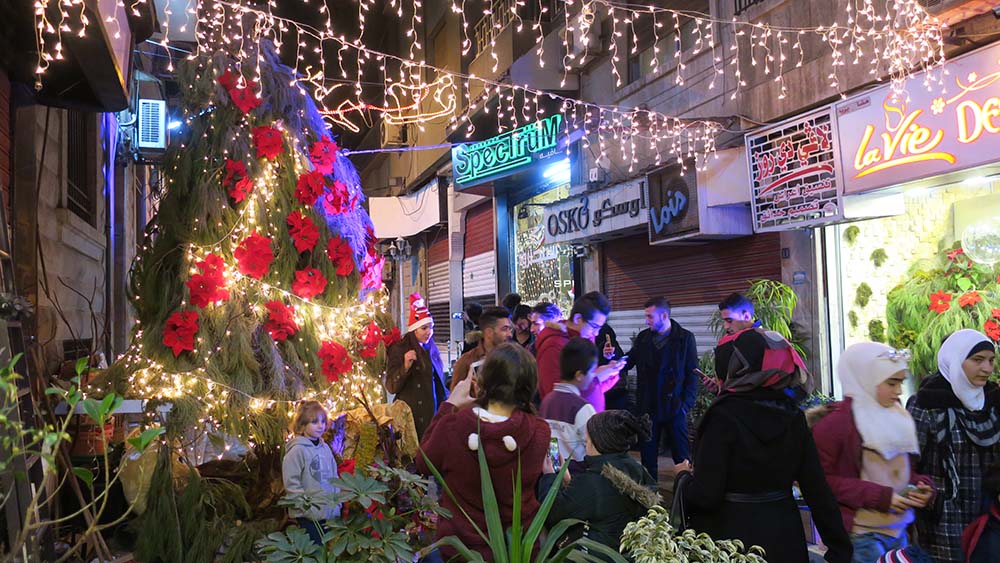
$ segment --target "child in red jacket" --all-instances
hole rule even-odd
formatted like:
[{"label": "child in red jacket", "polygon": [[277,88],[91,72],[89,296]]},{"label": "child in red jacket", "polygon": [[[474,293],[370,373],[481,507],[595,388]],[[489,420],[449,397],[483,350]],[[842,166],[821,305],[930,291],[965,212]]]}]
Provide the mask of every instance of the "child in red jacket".
[{"label": "child in red jacket", "polygon": [[913,474],[910,454],[920,454],[914,421],[899,401],[902,384],[908,374],[908,354],[879,343],[860,343],[848,347],[840,357],[837,372],[846,398],[813,427],[814,438],[828,482],[840,506],[845,528],[851,535],[855,562],[872,562],[890,550],[907,547],[906,527],[914,518],[913,509],[926,506],[933,496],[933,484],[930,477]]}]

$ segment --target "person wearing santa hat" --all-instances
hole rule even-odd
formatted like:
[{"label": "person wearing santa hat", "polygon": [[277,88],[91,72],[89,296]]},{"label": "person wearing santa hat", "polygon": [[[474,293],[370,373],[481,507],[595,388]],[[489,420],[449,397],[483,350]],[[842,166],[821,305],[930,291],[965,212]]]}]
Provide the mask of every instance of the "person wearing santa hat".
[{"label": "person wearing santa hat", "polygon": [[412,409],[418,441],[423,433],[440,405],[448,398],[448,391],[445,385],[443,364],[438,348],[432,339],[434,323],[422,297],[417,293],[410,295],[410,311],[406,335],[398,342],[389,347],[387,354],[387,368],[385,386],[388,392],[395,394],[395,400],[405,401]]}]

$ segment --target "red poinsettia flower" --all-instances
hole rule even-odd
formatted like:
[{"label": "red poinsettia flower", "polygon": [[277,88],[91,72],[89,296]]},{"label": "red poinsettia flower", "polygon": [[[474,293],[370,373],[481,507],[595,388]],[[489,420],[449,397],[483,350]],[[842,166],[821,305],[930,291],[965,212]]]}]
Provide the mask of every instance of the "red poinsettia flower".
[{"label": "red poinsettia flower", "polygon": [[200,273],[216,281],[218,286],[225,283],[224,276],[224,269],[225,265],[223,260],[220,256],[210,253],[202,260],[195,263]]},{"label": "red poinsettia flower", "polygon": [[307,216],[301,212],[295,212],[289,214],[286,219],[290,234],[294,242],[294,246],[299,253],[312,250],[315,246],[319,237],[319,232],[314,222]]},{"label": "red poinsettia flower", "polygon": [[305,299],[310,299],[315,296],[321,294],[325,289],[327,284],[327,280],[323,274],[318,269],[309,267],[302,270],[296,271],[292,286],[293,291],[296,295]]},{"label": "red poinsettia flower", "polygon": [[1000,341],[1000,323],[998,323],[994,320],[989,320],[984,323],[983,330],[988,337],[994,341]]},{"label": "red poinsettia flower", "polygon": [[271,246],[271,239],[261,236],[255,231],[242,241],[233,253],[238,263],[238,270],[243,274],[256,279],[261,279],[267,273],[274,258]]},{"label": "red poinsettia flower", "polygon": [[238,87],[230,89],[228,91],[233,102],[242,113],[247,114],[254,109],[260,106],[262,101],[256,91],[256,87],[254,82],[250,82],[247,87]]},{"label": "red poinsettia flower", "polygon": [[253,140],[256,150],[256,154],[257,158],[273,159],[280,154],[284,152],[284,146],[282,134],[278,129],[270,126],[259,126],[253,128],[252,133]]},{"label": "red poinsettia flower", "polygon": [[172,314],[167,320],[164,328],[162,342],[171,349],[175,357],[179,356],[182,351],[194,351],[194,338],[199,328],[198,315],[197,311],[179,311]]},{"label": "red poinsettia flower", "polygon": [[362,276],[361,283],[363,289],[368,290],[378,289],[382,283],[382,274],[384,266],[384,257],[372,254],[368,254],[363,261],[362,266]]},{"label": "red poinsettia flower", "polygon": [[930,301],[929,310],[934,311],[939,314],[943,313],[948,310],[950,306],[949,304],[952,298],[952,294],[944,292],[943,290],[939,290],[939,291],[930,295]]},{"label": "red poinsettia flower", "polygon": [[997,320],[1000,320],[1000,309],[994,308],[991,312],[991,317]]},{"label": "red poinsettia flower", "polygon": [[228,90],[236,86],[239,76],[231,71],[227,70],[218,79],[219,84]]},{"label": "red poinsettia flower", "polygon": [[947,253],[947,257],[950,261],[954,262],[958,260],[960,256],[964,255],[964,249],[960,247]]},{"label": "red poinsettia flower", "polygon": [[315,170],[301,175],[297,178],[295,194],[296,199],[305,206],[313,206],[318,198],[322,195],[326,184],[326,179],[320,172]]},{"label": "red poinsettia flower", "polygon": [[351,211],[353,211],[356,200],[352,200],[348,189],[346,185],[339,181],[335,181],[325,195],[323,201],[324,210],[329,214],[335,215]]},{"label": "red poinsettia flower", "polygon": [[982,301],[982,299],[978,292],[973,290],[966,293],[959,297],[959,307],[970,307]]},{"label": "red poinsettia flower", "polygon": [[372,322],[362,331],[361,340],[361,348],[359,353],[362,358],[372,358],[376,357],[379,344],[383,342],[384,338],[383,333],[376,323]]},{"label": "red poinsettia flower", "polygon": [[229,293],[223,284],[225,281],[211,275],[199,274],[195,274],[186,283],[190,293],[190,303],[200,308],[204,308],[213,303],[224,301],[229,299]]},{"label": "red poinsettia flower", "polygon": [[356,462],[354,458],[350,458],[338,464],[338,475],[350,474],[354,474],[356,470]]},{"label": "red poinsettia flower", "polygon": [[321,345],[318,355],[322,362],[322,372],[328,382],[334,382],[339,380],[339,376],[350,371],[353,367],[353,363],[348,354],[346,349],[338,343],[330,341],[324,341]]},{"label": "red poinsettia flower", "polygon": [[275,300],[267,302],[265,306],[268,312],[268,319],[264,327],[273,340],[278,341],[283,341],[297,332],[299,328],[294,319],[294,308],[279,301]]},{"label": "red poinsettia flower", "polygon": [[324,136],[321,140],[311,144],[309,156],[311,161],[315,169],[319,171],[323,174],[332,174],[336,158],[336,154],[339,148],[335,142],[331,141],[328,136]]},{"label": "red poinsettia flower", "polygon": [[334,236],[329,239],[327,247],[327,253],[329,258],[336,268],[336,272],[338,276],[346,276],[351,274],[354,270],[353,250],[347,241],[338,236]]},{"label": "red poinsettia flower", "polygon": [[223,186],[227,188],[228,193],[233,200],[238,203],[243,201],[249,194],[252,189],[253,185],[252,179],[248,177],[246,166],[243,162],[227,159],[225,164],[226,172],[223,182]]},{"label": "red poinsettia flower", "polygon": [[389,333],[385,333],[383,341],[386,348],[390,347],[393,344],[402,340],[400,329],[398,327],[394,327]]}]

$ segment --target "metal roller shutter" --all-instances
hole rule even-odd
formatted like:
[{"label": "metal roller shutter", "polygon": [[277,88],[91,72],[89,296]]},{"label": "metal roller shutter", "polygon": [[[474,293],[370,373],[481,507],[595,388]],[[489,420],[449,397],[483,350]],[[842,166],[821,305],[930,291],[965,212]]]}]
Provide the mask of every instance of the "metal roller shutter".
[{"label": "metal roller shutter", "polygon": [[436,342],[446,344],[450,338],[450,305],[448,247],[447,232],[442,232],[439,239],[433,241],[428,248],[428,308],[435,321],[434,338]]},{"label": "metal roller shutter", "polygon": [[485,306],[495,304],[496,300],[495,254],[492,250],[463,260],[463,294],[465,302],[476,301]]},{"label": "metal roller shutter", "polygon": [[611,300],[614,310],[640,310],[648,299],[659,296],[666,296],[674,307],[716,304],[730,293],[746,290],[748,280],[756,278],[781,280],[780,233],[763,233],[752,236],[689,246],[649,246],[646,234],[606,242],[603,246],[603,274],[605,292]]},{"label": "metal roller shutter", "polygon": [[493,251],[495,247],[494,224],[494,215],[492,201],[487,201],[471,209],[467,212],[465,220],[464,249],[465,257],[472,257],[487,252]]}]

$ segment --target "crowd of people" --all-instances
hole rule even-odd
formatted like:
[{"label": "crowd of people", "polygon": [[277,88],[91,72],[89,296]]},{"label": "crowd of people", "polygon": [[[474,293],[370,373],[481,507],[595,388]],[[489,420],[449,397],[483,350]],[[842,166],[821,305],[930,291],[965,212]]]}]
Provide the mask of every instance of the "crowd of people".
[{"label": "crowd of people", "polygon": [[[493,553],[475,529],[487,529],[478,465],[479,449],[485,454],[504,527],[518,514],[527,526],[551,487],[559,488],[546,522],[551,526],[570,516],[587,522],[566,535],[583,535],[617,550],[625,525],[661,502],[658,485],[660,446],[669,448],[677,478],[674,492],[684,509],[683,525],[717,539],[735,539],[764,548],[769,563],[804,563],[810,558],[798,490],[820,535],[828,563],[934,561],[945,563],[1000,561],[1000,389],[991,381],[995,351],[993,341],[975,330],[960,330],[949,337],[938,351],[938,372],[926,378],[904,408],[900,401],[908,371],[909,352],[870,342],[852,345],[842,352],[836,369],[845,399],[803,413],[799,403],[814,390],[810,374],[790,342],[756,322],[752,303],[735,293],[718,305],[725,333],[715,348],[715,377],[700,372],[694,335],[675,320],[665,297],[645,303],[646,326],[624,354],[606,323],[612,307],[605,295],[593,291],[577,299],[565,317],[553,303],[522,304],[516,294],[475,312],[474,338],[447,377],[433,338],[434,322],[418,294],[411,297],[407,337],[389,348],[385,388],[412,408],[423,455],[417,459],[418,470],[429,475],[431,462],[455,496],[441,495],[441,504],[454,515],[438,522],[437,537],[455,536],[490,561]],[[329,462],[314,447],[326,417],[313,406],[296,418],[296,437],[289,443],[284,470],[289,491],[319,486],[302,468],[326,468]],[[691,438],[687,420],[701,384],[718,394]],[[623,370],[637,369],[635,400],[624,410],[615,395]],[[458,552],[444,546],[435,557],[450,561]],[[514,481],[520,476],[520,510],[514,507]],[[557,478],[557,462],[570,464],[562,479]]]}]

